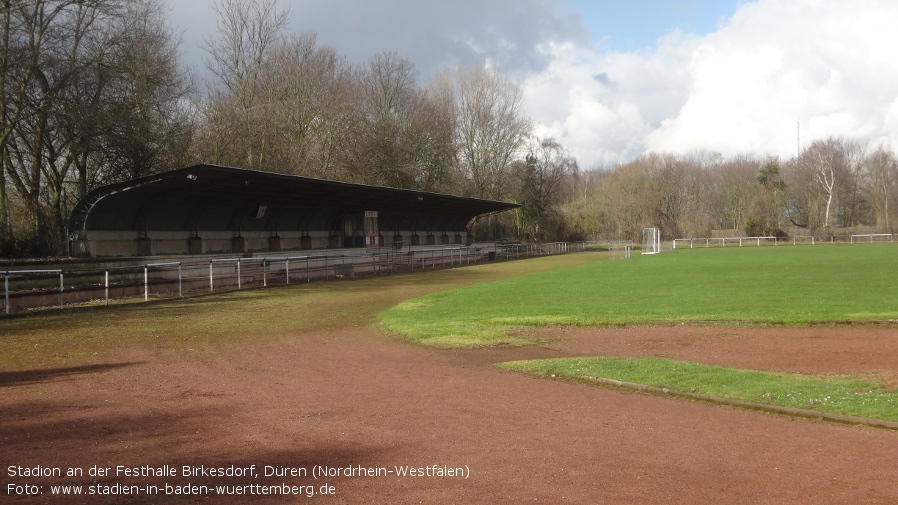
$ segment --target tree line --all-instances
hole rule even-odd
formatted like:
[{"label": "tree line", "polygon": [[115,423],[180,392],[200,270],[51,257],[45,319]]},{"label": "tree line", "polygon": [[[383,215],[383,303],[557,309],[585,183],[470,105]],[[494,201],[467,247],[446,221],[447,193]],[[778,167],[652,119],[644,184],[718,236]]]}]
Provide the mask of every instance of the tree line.
[{"label": "tree line", "polygon": [[832,233],[835,227],[864,225],[891,232],[895,210],[895,154],[883,146],[873,149],[843,138],[815,142],[792,160],[739,156],[727,159],[708,151],[682,156],[651,153],[618,166],[580,170],[576,159],[555,139],[536,136],[534,122],[524,114],[522,90],[490,63],[446,68],[425,81],[412,62],[396,53],[377,53],[363,64],[351,65],[334,49],[318,42],[314,33],[286,34],[289,12],[273,0],[221,0],[215,4],[218,30],[203,43],[208,80],[201,82],[183,68],[178,37],[166,24],[162,0],[0,0],[0,116],[0,257],[29,257],[65,254],[68,215],[77,200],[96,187],[200,163],[215,164],[335,180],[439,192],[520,203],[521,208],[477,222],[477,237],[544,241],[587,239],[639,239],[643,227],[660,226],[665,236],[705,236],[718,229],[737,229],[749,234],[781,234],[800,228],[809,234]]},{"label": "tree line", "polygon": [[852,232],[871,233],[894,233],[898,208],[898,161],[894,152],[882,144],[872,147],[859,141],[843,137],[832,137],[813,142],[791,159],[742,155],[726,158],[714,152],[700,151],[684,155],[649,153],[612,169],[577,174],[576,195],[559,206],[572,235],[584,237],[639,240],[643,227],[659,227],[665,238],[710,237],[717,233],[733,236],[773,237],[806,236],[825,238]]}]

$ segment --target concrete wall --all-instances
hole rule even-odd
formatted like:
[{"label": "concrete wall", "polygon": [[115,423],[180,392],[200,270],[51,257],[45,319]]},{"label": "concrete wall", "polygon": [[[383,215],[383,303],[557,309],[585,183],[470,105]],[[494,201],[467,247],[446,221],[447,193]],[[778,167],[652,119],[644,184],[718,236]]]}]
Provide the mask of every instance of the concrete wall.
[{"label": "concrete wall", "polygon": [[[313,232],[280,232],[276,238],[264,231],[242,233],[238,238],[228,231],[205,231],[195,236],[185,231],[149,231],[146,236],[134,231],[89,231],[87,240],[73,241],[73,255],[80,257],[122,257],[195,254],[235,254],[272,251],[293,251],[343,248],[343,238],[325,231]],[[454,233],[401,231],[382,233],[379,244],[383,247],[421,245],[470,244],[470,238],[467,233]]]}]

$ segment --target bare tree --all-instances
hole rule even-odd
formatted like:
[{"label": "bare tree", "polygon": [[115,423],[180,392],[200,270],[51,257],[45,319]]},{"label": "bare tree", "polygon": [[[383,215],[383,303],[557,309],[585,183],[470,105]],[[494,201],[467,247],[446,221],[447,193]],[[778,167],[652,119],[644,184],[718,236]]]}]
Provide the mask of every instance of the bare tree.
[{"label": "bare tree", "polygon": [[856,226],[860,224],[871,224],[875,221],[864,191],[863,186],[866,169],[865,165],[868,155],[867,145],[859,140],[840,138],[838,141],[840,165],[838,186],[838,206],[835,210],[838,217],[838,223],[842,226]]},{"label": "bare tree", "polygon": [[240,150],[240,164],[250,168],[260,168],[266,164],[267,136],[272,133],[258,128],[257,119],[266,117],[270,112],[270,103],[258,100],[258,85],[264,62],[271,48],[278,40],[289,19],[289,10],[279,9],[276,0],[224,0],[214,6],[218,18],[217,35],[205,41],[205,49],[208,55],[205,61],[209,70],[217,79],[217,86],[205,108],[206,121],[212,129],[221,132],[233,132],[233,134],[220,139],[221,144],[216,147],[226,150]]},{"label": "bare tree", "polygon": [[505,78],[494,66],[486,65],[458,69],[455,80],[456,118],[456,140],[459,151],[459,162],[472,183],[474,196],[499,200],[505,196],[508,186],[509,168],[532,130],[532,123],[523,113],[522,89]]},{"label": "bare tree", "polygon": [[334,164],[334,158],[342,149],[342,143],[338,146],[324,141],[337,125],[347,125],[345,97],[350,95],[343,90],[351,83],[351,76],[347,66],[332,48],[318,45],[314,32],[280,39],[272,48],[263,65],[258,84],[260,103],[264,104],[265,116],[257,118],[257,125],[266,131],[270,140],[267,169],[302,175],[325,176],[329,174],[329,166]]},{"label": "bare tree", "polygon": [[131,179],[182,165],[194,122],[187,102],[193,92],[193,82],[180,66],[177,39],[166,24],[162,4],[157,0],[133,0],[122,4],[119,14],[106,20],[101,29],[102,38],[96,44],[98,51],[70,91],[66,104],[64,130],[67,137],[71,138],[68,158],[74,165],[78,182],[78,195],[82,196],[96,185]]},{"label": "bare tree", "polygon": [[600,186],[594,191],[599,203],[597,210],[602,219],[606,224],[602,234],[604,238],[615,239],[640,240],[642,227],[653,226],[653,212],[654,202],[651,179],[644,163],[638,159],[619,166],[612,172],[600,179]]},{"label": "bare tree", "polygon": [[[71,204],[95,185],[138,176],[167,166],[160,153],[172,153],[171,146],[188,129],[179,127],[180,118],[174,114],[189,86],[179,69],[175,38],[166,30],[160,4],[155,0],[57,0],[7,1],[1,22],[7,43],[0,51],[4,69],[2,81],[4,128],[0,151],[4,178],[2,203],[6,204],[7,181],[15,193],[19,215],[32,222],[28,229],[21,228],[19,243],[28,244],[23,251],[32,254],[59,253],[65,240],[64,227]],[[5,224],[7,237],[13,228]]]},{"label": "bare tree", "polygon": [[405,188],[434,190],[446,182],[449,169],[454,162],[452,133],[451,110],[444,107],[438,96],[418,86],[418,71],[410,61],[393,53],[383,53],[374,56],[359,75],[358,121],[354,123],[349,151],[353,154],[346,167],[365,182]]},{"label": "bare tree", "polygon": [[699,203],[704,197],[701,192],[703,163],[702,159],[691,155],[678,157],[670,154],[649,153],[635,161],[642,165],[652,183],[650,192],[646,195],[650,200],[652,219],[650,225],[660,227],[663,235],[670,236],[680,236],[684,231],[687,223],[697,228],[691,217],[699,212],[701,207]]},{"label": "bare tree", "polygon": [[832,204],[835,193],[837,153],[832,146],[820,141],[816,141],[806,150],[807,154],[806,161],[811,164],[815,179],[824,193],[825,201],[825,208],[823,216],[823,227],[826,231],[830,229],[830,219]]},{"label": "bare tree", "polygon": [[725,229],[738,230],[743,228],[758,190],[757,177],[760,161],[753,157],[745,156],[735,156],[724,161],[707,175],[712,180],[709,193],[705,197],[717,203],[711,211],[709,226],[711,230],[716,229]]},{"label": "bare tree", "polygon": [[879,145],[869,156],[865,164],[867,171],[866,175],[869,198],[875,214],[876,224],[879,231],[889,233],[893,233],[892,214],[895,210],[893,202],[898,196],[898,162],[894,153],[886,149],[883,145]]},{"label": "bare tree", "polygon": [[7,254],[11,247],[10,243],[12,235],[6,176],[9,159],[7,144],[23,111],[22,102],[30,77],[27,73],[21,74],[17,83],[13,77],[15,71],[22,67],[23,51],[19,50],[22,45],[22,30],[19,17],[13,15],[13,5],[9,2],[5,2],[0,13],[0,126],[0,176],[0,256]]},{"label": "bare tree", "polygon": [[[10,42],[19,56],[16,65],[6,67],[4,89],[15,90],[12,95],[5,95],[13,100],[13,105],[4,106],[7,116],[13,118],[2,145],[3,164],[7,178],[21,199],[30,227],[27,232],[33,246],[29,252],[33,254],[45,254],[60,244],[56,234],[47,233],[53,224],[60,226],[62,197],[60,177],[70,147],[60,128],[62,119],[59,113],[69,99],[67,94],[96,54],[97,27],[116,10],[117,4],[111,0],[32,1],[18,0],[3,6],[10,9],[10,27],[16,27]],[[43,197],[52,213],[42,206]],[[9,113],[10,107],[18,112]]]},{"label": "bare tree", "polygon": [[217,29],[217,37],[205,40],[205,49],[209,56],[205,61],[208,68],[228,91],[237,95],[242,103],[246,105],[252,104],[257,90],[256,86],[263,63],[269,49],[278,39],[281,31],[286,25],[289,19],[289,10],[279,9],[276,0],[223,0],[214,4],[214,10],[218,16]]},{"label": "bare tree", "polygon": [[396,187],[413,187],[416,169],[414,163],[413,126],[419,94],[417,87],[418,71],[410,60],[400,57],[395,53],[381,53],[374,56],[359,77],[360,104],[360,120],[355,137],[356,155],[352,163],[352,170],[371,182]]},{"label": "bare tree", "polygon": [[[801,154],[800,162],[808,167],[817,185],[822,191],[823,204],[822,226],[826,233],[832,233],[832,228],[837,224],[848,226],[855,224],[858,220],[858,209],[860,204],[859,181],[866,155],[866,149],[861,143],[841,137],[831,137],[824,141],[815,141]],[[837,206],[839,211],[839,223],[832,217]]]},{"label": "bare tree", "polygon": [[532,138],[528,144],[525,161],[520,164],[518,200],[523,206],[523,227],[532,240],[554,239],[559,238],[549,227],[560,228],[560,218],[555,207],[567,196],[564,190],[571,177],[578,171],[577,161],[554,138]]}]

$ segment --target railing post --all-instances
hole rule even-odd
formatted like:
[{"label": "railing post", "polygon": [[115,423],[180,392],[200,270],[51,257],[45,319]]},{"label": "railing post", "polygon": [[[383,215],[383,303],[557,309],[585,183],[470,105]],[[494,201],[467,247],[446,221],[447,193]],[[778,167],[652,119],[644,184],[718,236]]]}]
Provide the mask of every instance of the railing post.
[{"label": "railing post", "polygon": [[105,291],[105,303],[108,307],[109,303],[109,272],[107,269],[105,272],[105,279],[104,283]]},{"label": "railing post", "polygon": [[64,304],[64,273],[60,271],[59,275],[60,283],[59,305],[62,308]]},{"label": "railing post", "polygon": [[209,282],[210,292],[214,292],[213,281],[213,264],[212,260],[210,260],[209,267]]},{"label": "railing post", "polygon": [[10,313],[9,284],[9,278],[8,273],[4,273],[4,287],[5,309],[5,313],[8,314]]},{"label": "railing post", "polygon": [[179,297],[183,297],[183,290],[182,271],[181,262],[178,262],[178,269],[179,291]]},{"label": "railing post", "polygon": [[145,301],[148,301],[148,267],[146,264],[144,269],[145,291]]}]

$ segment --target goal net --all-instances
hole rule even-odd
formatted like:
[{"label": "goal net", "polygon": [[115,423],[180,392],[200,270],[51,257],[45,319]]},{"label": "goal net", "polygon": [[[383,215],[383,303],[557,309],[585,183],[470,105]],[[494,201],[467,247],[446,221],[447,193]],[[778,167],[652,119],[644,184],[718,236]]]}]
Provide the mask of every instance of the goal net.
[{"label": "goal net", "polygon": [[661,237],[659,228],[645,228],[643,231],[643,239],[642,254],[656,254],[661,252]]}]

